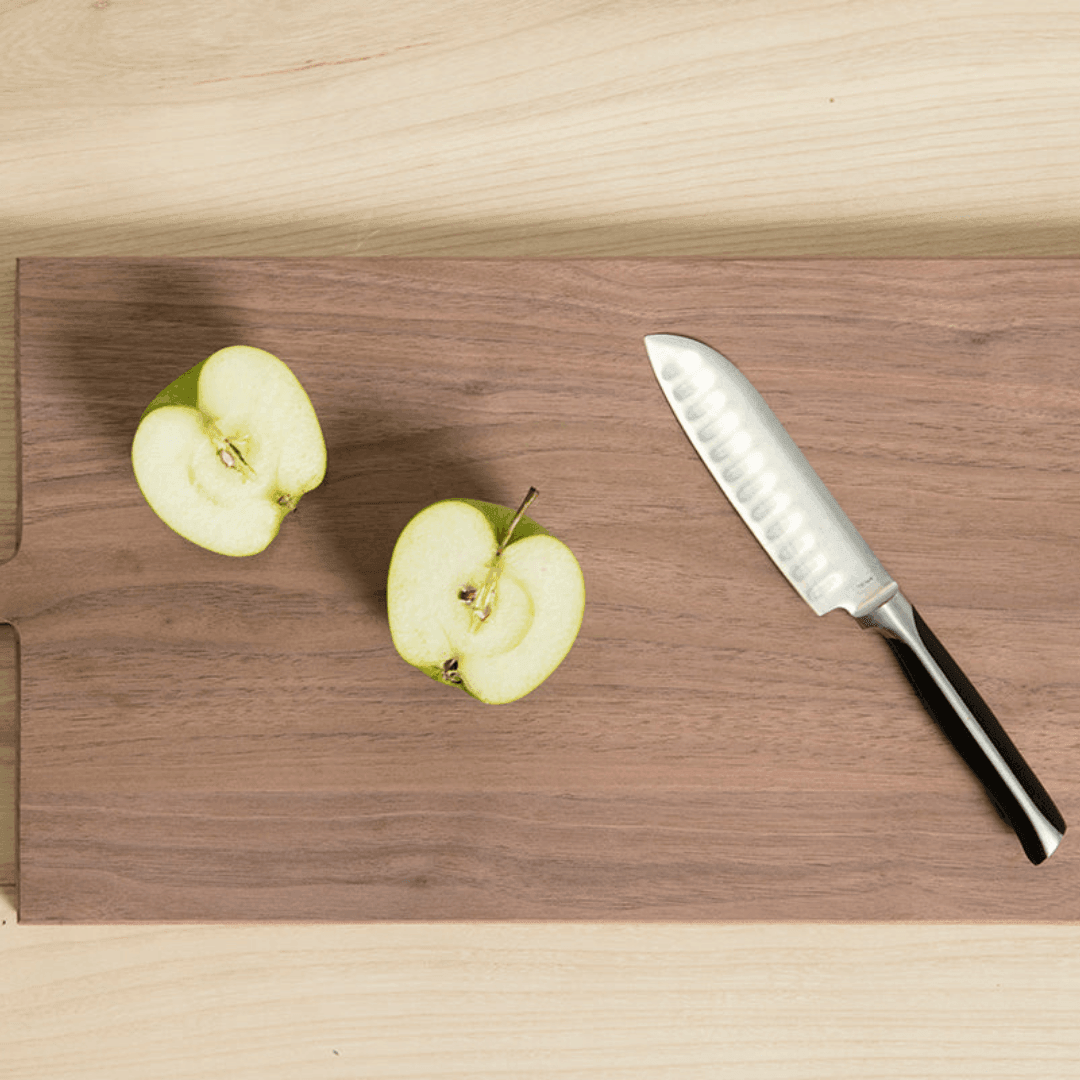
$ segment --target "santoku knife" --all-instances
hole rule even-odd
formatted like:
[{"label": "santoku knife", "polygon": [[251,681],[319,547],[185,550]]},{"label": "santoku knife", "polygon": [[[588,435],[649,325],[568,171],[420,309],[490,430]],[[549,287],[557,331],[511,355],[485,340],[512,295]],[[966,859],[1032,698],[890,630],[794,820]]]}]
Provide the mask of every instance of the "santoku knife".
[{"label": "santoku knife", "polygon": [[925,707],[979,779],[1001,814],[1015,831],[1028,858],[1037,865],[1058,847],[1066,828],[1060,812],[984,701],[888,574],[755,388],[726,357],[698,341],[678,335],[656,334],[645,337],[646,350],[662,390],[688,438],[722,491],[787,580],[818,615],[840,608],[884,636]]}]

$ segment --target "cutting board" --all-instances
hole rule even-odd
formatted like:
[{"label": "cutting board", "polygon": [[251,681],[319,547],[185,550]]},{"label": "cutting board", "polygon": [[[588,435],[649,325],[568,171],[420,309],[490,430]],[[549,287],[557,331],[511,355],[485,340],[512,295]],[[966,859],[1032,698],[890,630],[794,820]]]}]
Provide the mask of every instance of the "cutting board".
[{"label": "cutting board", "polygon": [[[1080,821],[1080,347],[1080,261],[976,261],[26,258],[17,265],[22,529],[19,554],[0,570],[0,616],[16,625],[20,641],[19,910],[24,922],[259,920],[1072,920],[1080,916],[1080,851],[1070,834],[1050,861],[1033,868],[973,777],[919,705],[883,640],[839,611],[818,619],[769,562],[700,464],[656,387],[641,341],[648,332],[686,333],[721,349],[756,385],[901,586],[989,703],[1069,821]],[[541,492],[530,513],[576,552],[587,582],[587,609],[578,642],[552,678],[517,703],[487,707],[403,664],[387,631],[385,580],[394,541],[412,515],[434,500],[460,496],[517,505],[531,484]],[[255,344],[284,358],[308,390],[327,436],[329,471],[263,555],[238,560],[199,549],[162,525],[140,496],[128,448],[143,408],[177,374],[228,343]]]}]

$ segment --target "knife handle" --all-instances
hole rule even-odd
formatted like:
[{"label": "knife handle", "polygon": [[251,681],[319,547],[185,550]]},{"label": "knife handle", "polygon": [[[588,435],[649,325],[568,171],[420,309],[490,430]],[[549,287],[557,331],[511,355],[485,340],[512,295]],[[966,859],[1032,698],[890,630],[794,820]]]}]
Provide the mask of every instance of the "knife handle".
[{"label": "knife handle", "polygon": [[907,599],[899,592],[860,621],[865,628],[873,628],[884,636],[925,707],[983,785],[1001,815],[1015,831],[1029,860],[1037,865],[1054,853],[1067,827],[1057,807],[977,691]]}]

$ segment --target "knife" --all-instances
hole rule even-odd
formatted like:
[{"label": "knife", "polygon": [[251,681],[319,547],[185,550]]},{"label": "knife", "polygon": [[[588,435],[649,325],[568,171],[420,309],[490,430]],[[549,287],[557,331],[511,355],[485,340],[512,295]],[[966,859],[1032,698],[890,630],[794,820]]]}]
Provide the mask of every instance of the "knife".
[{"label": "knife", "polygon": [[645,337],[646,350],[661,389],[690,442],[729,501],[787,580],[819,616],[841,607],[866,627],[883,635],[924,706],[981,782],[1003,819],[1014,829],[1028,859],[1037,865],[1053,854],[1067,827],[1051,798],[981,697],[873,553],[756,389],[726,357],[699,341],[678,335],[655,334]]}]

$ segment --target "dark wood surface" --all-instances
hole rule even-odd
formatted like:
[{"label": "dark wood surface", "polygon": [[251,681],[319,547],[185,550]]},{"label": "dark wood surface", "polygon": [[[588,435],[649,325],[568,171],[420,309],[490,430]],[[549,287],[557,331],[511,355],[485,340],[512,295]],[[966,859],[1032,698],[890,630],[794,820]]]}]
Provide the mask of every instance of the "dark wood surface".
[{"label": "dark wood surface", "polygon": [[[1071,833],[1049,863],[1033,868],[962,762],[925,715],[882,641],[839,611],[818,620],[772,566],[701,466],[657,389],[640,340],[648,332],[688,333],[718,347],[755,383],[901,586],[974,682],[1070,821],[1080,819],[1080,488],[1080,261],[192,259],[22,259],[17,303],[22,437],[22,538],[18,556],[0,569],[0,616],[18,627],[21,674],[19,808],[20,916],[24,921],[540,919],[655,920],[1075,920],[1080,913],[1080,862]],[[490,708],[428,680],[396,657],[385,621],[385,578],[393,543],[413,512],[454,495],[516,505],[531,483],[541,490],[532,514],[576,551],[589,594],[581,637],[557,673],[520,703]],[[174,376],[226,343],[256,344],[284,358],[308,389],[328,438],[328,475],[263,555],[238,561],[196,548],[163,526],[142,499],[130,469],[129,445],[143,407]]]}]

